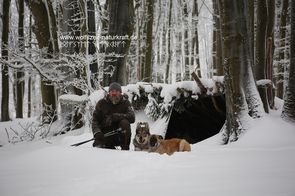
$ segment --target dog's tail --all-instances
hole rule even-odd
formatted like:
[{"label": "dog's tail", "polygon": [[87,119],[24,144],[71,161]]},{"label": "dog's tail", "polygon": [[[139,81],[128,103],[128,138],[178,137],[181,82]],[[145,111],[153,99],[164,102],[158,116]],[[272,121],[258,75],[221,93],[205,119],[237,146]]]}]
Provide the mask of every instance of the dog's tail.
[{"label": "dog's tail", "polygon": [[184,139],[183,138],[180,142],[179,147],[179,151],[181,152],[186,151],[190,152],[188,151],[191,151],[191,148],[189,143]]}]

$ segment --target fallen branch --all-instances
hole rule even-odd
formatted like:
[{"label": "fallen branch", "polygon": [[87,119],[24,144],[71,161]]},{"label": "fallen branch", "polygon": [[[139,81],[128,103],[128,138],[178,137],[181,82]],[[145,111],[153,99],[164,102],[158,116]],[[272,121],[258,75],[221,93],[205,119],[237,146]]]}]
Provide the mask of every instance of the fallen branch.
[{"label": "fallen branch", "polygon": [[7,128],[5,128],[6,134],[7,134],[8,142],[8,143],[12,142],[10,140],[9,134],[7,130]]},{"label": "fallen branch", "polygon": [[193,71],[191,75],[196,82],[201,91],[201,94],[206,94],[207,93],[207,89],[205,87],[202,83],[201,81],[195,72],[194,73]]}]

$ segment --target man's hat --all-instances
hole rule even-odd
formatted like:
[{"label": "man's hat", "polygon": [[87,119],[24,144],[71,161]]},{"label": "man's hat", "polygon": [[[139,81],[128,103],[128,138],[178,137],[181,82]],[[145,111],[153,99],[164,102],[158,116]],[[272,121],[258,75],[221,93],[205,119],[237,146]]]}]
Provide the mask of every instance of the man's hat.
[{"label": "man's hat", "polygon": [[110,84],[109,88],[109,92],[112,90],[116,90],[122,92],[122,89],[120,84],[115,82],[114,82]]}]

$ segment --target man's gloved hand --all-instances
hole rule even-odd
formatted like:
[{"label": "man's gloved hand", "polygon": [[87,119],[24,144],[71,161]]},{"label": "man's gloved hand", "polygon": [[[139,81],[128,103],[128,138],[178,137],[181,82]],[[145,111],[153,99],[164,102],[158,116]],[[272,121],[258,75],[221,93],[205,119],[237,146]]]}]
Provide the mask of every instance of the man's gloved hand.
[{"label": "man's gloved hand", "polygon": [[115,113],[111,115],[113,116],[112,117],[113,121],[117,122],[123,119],[124,118],[124,114],[120,113]]},{"label": "man's gloved hand", "polygon": [[94,136],[95,140],[102,142],[100,143],[103,143],[105,142],[105,137],[103,133],[101,132],[97,132],[97,134],[96,132]]}]

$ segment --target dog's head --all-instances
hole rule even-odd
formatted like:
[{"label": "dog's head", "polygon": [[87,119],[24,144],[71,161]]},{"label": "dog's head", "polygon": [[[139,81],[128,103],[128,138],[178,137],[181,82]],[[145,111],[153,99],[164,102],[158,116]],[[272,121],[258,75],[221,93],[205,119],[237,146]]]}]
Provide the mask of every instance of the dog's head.
[{"label": "dog's head", "polygon": [[146,144],[148,142],[150,134],[149,125],[147,122],[138,122],[137,125],[136,129],[136,133],[135,138],[139,144]]},{"label": "dog's head", "polygon": [[150,134],[149,143],[149,148],[152,150],[158,148],[159,144],[160,146],[160,141],[164,139],[163,138],[161,135],[157,135],[153,134],[151,136]]}]

